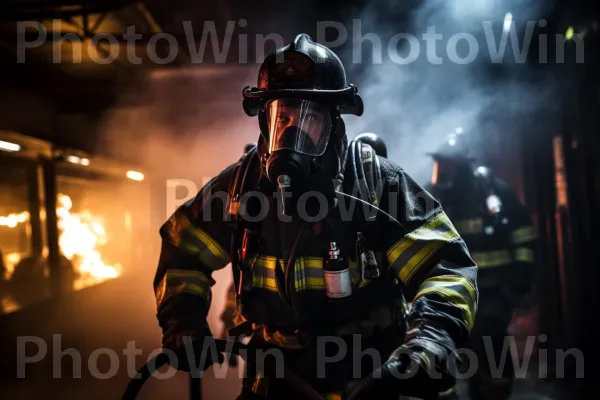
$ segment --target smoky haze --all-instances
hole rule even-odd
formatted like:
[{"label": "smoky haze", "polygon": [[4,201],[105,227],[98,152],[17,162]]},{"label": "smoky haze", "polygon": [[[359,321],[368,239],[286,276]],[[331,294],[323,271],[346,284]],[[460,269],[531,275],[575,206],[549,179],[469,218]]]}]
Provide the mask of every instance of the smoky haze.
[{"label": "smoky haze", "polygon": [[[516,29],[518,50],[527,44],[526,23],[536,24],[545,9],[542,2],[530,0],[426,0],[411,10],[408,6],[400,10],[392,1],[374,1],[359,12],[360,32],[348,22],[348,38],[355,36],[349,51],[339,54],[344,60],[355,60],[347,70],[354,75],[365,104],[364,116],[346,118],[348,132],[350,137],[363,132],[374,132],[383,137],[387,144],[389,158],[398,163],[422,184],[429,179],[431,159],[425,154],[434,150],[459,128],[468,135],[473,143],[476,157],[483,163],[494,157],[493,151],[505,141],[518,141],[518,136],[525,127],[527,117],[546,105],[555,88],[545,78],[533,80],[529,67],[519,61],[519,54],[514,55],[509,31],[504,32],[508,36],[504,56],[499,63],[492,65],[490,51],[501,48],[501,37],[505,28]],[[418,39],[421,51],[415,61],[406,65],[397,65],[388,55],[389,38],[398,33],[410,33]],[[477,57],[471,62],[462,65],[451,61],[452,51],[448,52],[446,46],[453,34],[471,34],[476,38],[479,49]],[[435,28],[435,33],[441,35],[435,47],[435,53],[442,62],[432,63],[422,35]],[[369,54],[379,50],[367,39],[362,42],[356,38],[373,32],[381,41],[381,63],[368,62]],[[468,42],[460,40],[455,53],[461,58],[468,58]],[[397,53],[406,58],[410,50],[406,40],[401,40]],[[539,53],[538,46],[530,42],[529,55],[535,57]],[[508,12],[512,18],[512,24],[504,24]],[[486,33],[484,24],[491,24],[492,30]],[[357,54],[362,54],[364,62],[357,62]]]},{"label": "smoky haze", "polygon": [[[123,93],[122,100],[105,116],[102,128],[102,148],[120,159],[132,160],[145,174],[147,183],[150,187],[150,194],[121,198],[122,202],[145,201],[152,214],[146,238],[137,238],[151,244],[147,246],[157,250],[145,256],[143,262],[143,284],[147,286],[147,296],[152,297],[152,281],[156,268],[160,246],[159,228],[174,210],[174,206],[196,194],[203,184],[241,156],[245,144],[256,141],[258,134],[257,121],[246,116],[243,112],[241,104],[241,88],[256,81],[255,67],[214,67],[202,66],[197,68],[158,71],[150,74],[142,84]],[[226,290],[232,279],[229,266],[213,275],[217,282],[213,290],[213,301],[209,319],[214,335],[220,335],[222,328],[219,316],[224,304]],[[169,204],[167,186],[168,180],[181,180],[186,182],[177,186],[175,203]],[[143,311],[155,314],[154,309]],[[131,106],[131,100],[135,100],[136,106]]]}]

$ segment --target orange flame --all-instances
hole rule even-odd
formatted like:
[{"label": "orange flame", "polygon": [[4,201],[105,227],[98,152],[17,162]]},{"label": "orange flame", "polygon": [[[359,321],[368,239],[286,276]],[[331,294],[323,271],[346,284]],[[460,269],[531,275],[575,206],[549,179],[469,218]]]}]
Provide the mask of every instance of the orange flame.
[{"label": "orange flame", "polygon": [[[77,290],[121,275],[121,264],[107,265],[103,260],[99,248],[107,242],[106,232],[101,220],[88,211],[77,213],[71,213],[72,203],[70,196],[59,194],[57,204],[57,215],[59,235],[59,245],[62,255],[69,260],[78,276],[74,283],[74,289]],[[29,215],[26,211],[19,214],[14,213],[4,217],[0,215],[0,226],[15,227],[19,224],[29,220]],[[19,253],[10,253],[5,256],[6,279],[10,278],[15,266],[23,256]]]},{"label": "orange flame", "polygon": [[29,220],[29,213],[25,211],[18,214],[14,213],[10,214],[7,216],[0,216],[0,226],[5,226],[10,228],[14,228],[15,227],[19,224],[25,222]]},{"label": "orange flame", "polygon": [[57,211],[58,227],[60,232],[59,241],[59,246],[63,255],[72,262],[75,269],[79,276],[73,285],[76,290],[110,279],[118,277],[121,273],[121,264],[107,265],[103,260],[98,247],[106,244],[106,233],[102,222],[90,212],[86,211],[79,213],[71,213],[72,203],[70,196],[59,194]]}]

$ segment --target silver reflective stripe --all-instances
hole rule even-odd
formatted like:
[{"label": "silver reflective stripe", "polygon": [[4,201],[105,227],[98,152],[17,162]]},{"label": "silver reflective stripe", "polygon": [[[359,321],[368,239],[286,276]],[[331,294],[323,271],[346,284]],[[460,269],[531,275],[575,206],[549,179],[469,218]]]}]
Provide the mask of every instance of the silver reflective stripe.
[{"label": "silver reflective stripe", "polygon": [[484,228],[483,219],[481,218],[475,218],[473,219],[464,219],[453,221],[453,223],[458,232],[462,235],[475,234],[482,233]]}]

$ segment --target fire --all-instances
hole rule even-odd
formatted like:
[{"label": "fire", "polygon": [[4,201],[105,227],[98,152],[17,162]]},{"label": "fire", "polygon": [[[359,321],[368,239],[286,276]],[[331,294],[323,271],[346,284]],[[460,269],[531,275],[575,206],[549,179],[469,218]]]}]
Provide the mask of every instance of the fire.
[{"label": "fire", "polygon": [[[26,211],[19,213],[12,213],[7,216],[0,216],[0,226],[11,228],[15,228],[19,224],[29,221],[29,213]],[[4,275],[3,279],[9,279],[13,272],[15,267],[19,262],[22,258],[22,254],[17,252],[5,254],[4,264],[5,268]]]},{"label": "fire", "polygon": [[60,233],[59,244],[62,253],[72,264],[79,276],[73,285],[76,290],[85,287],[113,278],[117,277],[122,273],[120,264],[107,265],[103,260],[99,250],[100,246],[106,244],[106,233],[102,221],[89,212],[71,213],[72,203],[70,196],[59,194],[57,211],[58,227]]},{"label": "fire", "polygon": [[[74,289],[77,290],[121,275],[121,264],[107,265],[102,258],[99,248],[107,243],[107,237],[102,220],[86,210],[80,213],[71,212],[73,204],[70,197],[59,193],[57,204],[57,215],[59,235],[59,246],[62,255],[72,263],[74,269],[77,274],[77,278],[74,283]],[[29,215],[26,211],[19,214],[14,213],[4,217],[0,215],[0,226],[15,227],[19,224],[29,220]],[[10,278],[15,266],[23,256],[19,253],[10,253],[5,255],[6,272],[6,279]]]},{"label": "fire", "polygon": [[11,277],[15,267],[21,260],[23,256],[19,253],[15,252],[14,253],[10,253],[6,254],[5,259],[5,274],[4,279],[7,280]]},{"label": "fire", "polygon": [[10,228],[14,228],[15,227],[19,224],[25,222],[29,220],[29,213],[25,211],[18,214],[14,213],[10,214],[7,216],[0,216],[0,226],[5,226]]}]

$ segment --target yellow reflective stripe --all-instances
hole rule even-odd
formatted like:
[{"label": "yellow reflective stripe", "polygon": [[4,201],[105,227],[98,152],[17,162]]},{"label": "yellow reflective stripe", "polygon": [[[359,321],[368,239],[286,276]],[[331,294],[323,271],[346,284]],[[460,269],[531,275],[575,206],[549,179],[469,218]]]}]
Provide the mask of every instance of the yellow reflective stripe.
[{"label": "yellow reflective stripe", "polygon": [[441,286],[433,285],[419,290],[413,302],[420,297],[429,293],[436,293],[442,296],[448,301],[457,307],[461,309],[469,330],[473,328],[473,320],[474,316],[472,310],[472,303],[467,301],[458,291],[451,288]]},{"label": "yellow reflective stripe", "polygon": [[524,226],[517,229],[512,232],[510,236],[511,243],[515,245],[523,244],[535,240],[537,236],[534,227],[530,225]]},{"label": "yellow reflective stripe", "polygon": [[304,287],[300,288],[300,290],[306,289],[319,290],[324,290],[325,288],[325,282],[323,278],[306,278]]},{"label": "yellow reflective stripe", "polygon": [[422,286],[428,284],[434,284],[440,287],[450,287],[455,285],[459,285],[465,288],[471,299],[474,304],[477,298],[477,291],[474,285],[468,278],[458,275],[441,275],[434,277],[430,278],[423,281]]},{"label": "yellow reflective stripe", "polygon": [[294,271],[295,275],[295,287],[297,291],[312,290],[325,290],[325,282],[323,272],[323,258],[313,257],[301,257],[296,259]]},{"label": "yellow reflective stripe", "polygon": [[254,266],[262,267],[271,270],[275,270],[275,269],[277,265],[277,258],[272,256],[258,256],[255,262]]},{"label": "yellow reflective stripe", "polygon": [[415,241],[419,239],[422,235],[426,234],[438,226],[442,224],[441,214],[440,214],[421,227],[410,233],[406,235],[402,238],[394,245],[387,251],[386,255],[391,266],[395,262],[400,256],[403,253],[414,244]]},{"label": "yellow reflective stripe", "polygon": [[474,234],[483,232],[483,218],[473,218],[475,219],[470,219],[454,220],[453,223],[456,229],[461,235]]},{"label": "yellow reflective stripe", "polygon": [[219,244],[200,228],[193,225],[181,210],[177,210],[165,225],[166,233],[173,244],[190,254],[197,257],[203,265],[213,270],[217,270],[226,266],[230,261],[228,254],[223,250]]},{"label": "yellow reflective stripe", "polygon": [[216,282],[202,271],[188,270],[167,270],[155,292],[158,307],[173,296],[182,293],[188,293],[208,299],[210,292],[210,287]]},{"label": "yellow reflective stripe", "polygon": [[476,264],[478,268],[496,267],[510,264],[513,260],[511,254],[508,250],[497,250],[499,251],[481,252],[472,252],[471,256],[473,260]]},{"label": "yellow reflective stripe", "polygon": [[216,257],[223,261],[218,266],[220,267],[225,266],[230,262],[228,254],[224,251],[220,245],[215,241],[205,232],[200,228],[189,225],[188,230],[197,238],[205,244],[209,251]]},{"label": "yellow reflective stripe", "polygon": [[515,261],[527,263],[533,263],[534,261],[534,251],[531,249],[527,247],[518,247],[520,248],[516,248],[514,253],[515,255]]},{"label": "yellow reflective stripe", "polygon": [[277,290],[277,284],[275,279],[274,278],[270,278],[254,275],[253,276],[252,283],[253,287],[257,288],[261,288],[276,292]]},{"label": "yellow reflective stripe", "polygon": [[411,258],[407,264],[402,269],[399,276],[404,283],[408,285],[413,276],[417,273],[421,266],[425,264],[444,244],[451,241],[457,237],[456,231],[450,231],[442,234],[438,240],[433,241],[426,246],[421,251]]},{"label": "yellow reflective stripe", "polygon": [[254,264],[252,279],[252,285],[256,288],[261,288],[276,292],[277,290],[277,282],[275,278],[275,270],[277,266],[277,258],[270,256],[258,256]]},{"label": "yellow reflective stripe", "polygon": [[[317,257],[300,257],[296,259],[294,271],[295,288],[297,292],[308,290],[325,290],[325,281],[323,271],[324,259]],[[273,291],[277,291],[276,271],[275,270],[278,265],[284,270],[284,261],[272,256],[258,256],[254,264],[252,285],[257,288],[262,288]],[[356,284],[360,276],[356,268],[356,263],[349,259],[349,266],[353,284]],[[369,279],[360,283],[359,289],[371,283]]]},{"label": "yellow reflective stripe", "polygon": [[444,212],[440,212],[436,216],[421,227],[406,235],[390,248],[386,254],[389,264],[398,274],[403,283],[407,285],[413,277],[419,270],[442,246],[455,240],[460,237],[458,233],[447,216]]},{"label": "yellow reflective stripe", "polygon": [[[472,328],[474,317],[477,310],[477,291],[473,282],[461,275],[442,275],[427,279],[422,283],[416,298],[425,293],[436,292],[445,297],[450,302],[462,310],[469,330]],[[467,308],[464,307],[466,304]]]}]

